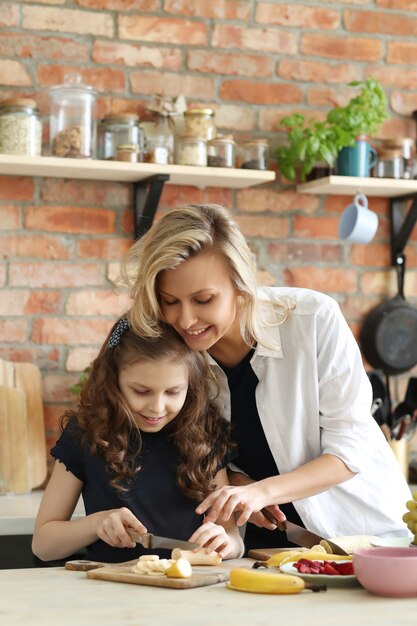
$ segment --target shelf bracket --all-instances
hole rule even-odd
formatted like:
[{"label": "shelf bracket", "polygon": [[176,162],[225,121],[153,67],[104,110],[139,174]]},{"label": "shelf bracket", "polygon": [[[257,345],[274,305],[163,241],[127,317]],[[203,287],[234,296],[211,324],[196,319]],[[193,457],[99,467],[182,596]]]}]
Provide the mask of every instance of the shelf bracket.
[{"label": "shelf bracket", "polygon": [[148,231],[153,222],[164,185],[171,177],[167,174],[157,174],[141,180],[134,183],[134,239],[136,240]]},{"label": "shelf bracket", "polygon": [[[391,265],[396,267],[396,260],[403,252],[417,219],[417,194],[414,193],[406,195],[392,198],[390,204],[391,230]],[[412,199],[412,202],[405,217],[403,203]]]}]

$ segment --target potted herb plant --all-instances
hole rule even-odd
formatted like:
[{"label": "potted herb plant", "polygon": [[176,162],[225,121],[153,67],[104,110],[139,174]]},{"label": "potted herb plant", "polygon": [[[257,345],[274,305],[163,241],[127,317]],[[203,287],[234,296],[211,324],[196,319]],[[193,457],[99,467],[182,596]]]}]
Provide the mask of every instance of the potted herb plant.
[{"label": "potted herb plant", "polygon": [[317,162],[325,161],[329,166],[333,165],[336,158],[338,174],[367,176],[372,163],[369,157],[376,154],[369,144],[369,138],[373,137],[380,129],[384,120],[389,117],[387,98],[379,82],[371,77],[363,81],[355,81],[348,84],[352,87],[360,87],[361,91],[344,106],[330,110],[324,122],[312,120],[305,122],[304,117],[297,113],[282,119],[281,123],[288,128],[288,145],[277,147],[277,161],[279,169],[289,180],[295,180],[297,168],[300,172],[301,180],[305,180]]}]

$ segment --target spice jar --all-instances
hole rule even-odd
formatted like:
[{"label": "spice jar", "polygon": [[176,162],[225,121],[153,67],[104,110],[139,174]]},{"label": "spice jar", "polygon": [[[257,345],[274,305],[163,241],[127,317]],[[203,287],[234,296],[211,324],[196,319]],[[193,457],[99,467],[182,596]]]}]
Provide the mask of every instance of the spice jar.
[{"label": "spice jar", "polygon": [[96,158],[96,152],[96,93],[91,86],[83,84],[79,75],[75,74],[67,74],[64,84],[55,86],[50,89],[50,103],[51,107],[50,120],[51,153],[59,157],[82,158]]},{"label": "spice jar", "polygon": [[381,149],[378,153],[378,160],[375,167],[375,177],[390,178],[398,179],[403,178],[404,172],[404,165],[401,149]]},{"label": "spice jar", "polygon": [[143,161],[152,163],[165,164],[173,163],[174,159],[174,134],[171,121],[168,116],[158,115],[153,117],[156,121],[143,123],[145,137],[144,138],[144,146]]},{"label": "spice jar", "polygon": [[214,113],[213,109],[207,108],[202,109],[196,108],[188,109],[184,112],[184,135],[191,137],[200,137],[208,141],[212,139],[216,136],[216,128],[214,118]]},{"label": "spice jar", "polygon": [[103,117],[98,126],[98,157],[101,159],[113,159],[117,158],[117,151],[122,146],[131,145],[135,146],[137,156],[136,161],[141,159],[143,152],[143,132],[139,124],[139,116],[133,113],[112,113]]},{"label": "spice jar", "polygon": [[387,149],[393,149],[400,150],[403,161],[403,174],[400,178],[408,179],[412,179],[414,167],[413,167],[415,152],[416,151],[414,139],[409,137],[401,137],[397,138],[387,138],[382,140],[382,150]]},{"label": "spice jar", "polygon": [[42,135],[42,124],[39,118],[35,100],[23,98],[6,99],[0,103],[0,153],[7,154],[33,156],[39,156],[41,153]]},{"label": "spice jar", "polygon": [[128,162],[132,162],[136,163],[138,161],[138,157],[137,146],[134,144],[121,144],[117,147],[116,156],[116,160]]},{"label": "spice jar", "polygon": [[176,147],[176,157],[175,162],[180,165],[203,166],[207,166],[207,147],[205,139],[198,137],[181,136],[177,142]]},{"label": "spice jar", "polygon": [[268,144],[266,139],[254,139],[240,145],[240,167],[246,169],[251,169],[266,170],[268,163]]},{"label": "spice jar", "polygon": [[235,167],[235,160],[236,144],[231,136],[218,136],[211,140],[207,145],[207,165],[213,167]]}]

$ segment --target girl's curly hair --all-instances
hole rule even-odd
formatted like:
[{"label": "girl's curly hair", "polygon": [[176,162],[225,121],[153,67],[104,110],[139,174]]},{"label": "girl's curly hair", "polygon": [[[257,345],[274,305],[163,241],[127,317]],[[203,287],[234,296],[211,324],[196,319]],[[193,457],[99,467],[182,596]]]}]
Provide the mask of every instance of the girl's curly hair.
[{"label": "girl's curly hair", "polygon": [[164,326],[162,334],[156,338],[143,338],[130,329],[123,333],[117,346],[109,349],[108,341],[117,325],[115,323],[90,369],[87,380],[82,387],[78,409],[65,412],[61,420],[61,431],[68,423],[75,423],[82,434],[82,444],[88,446],[92,454],[99,454],[104,460],[111,478],[110,483],[119,490],[126,491],[126,484],[140,469],[137,460],[142,444],[140,432],[136,425],[131,412],[119,388],[118,380],[121,367],[143,360],[171,359],[175,363],[184,363],[188,370],[188,389],[184,404],[180,412],[169,425],[169,435],[179,453],[180,462],[177,468],[177,483],[184,494],[195,500],[201,500],[215,488],[214,479],[228,452],[230,432],[229,425],[220,415],[214,400],[213,390],[215,386],[206,358],[201,352],[191,350],[172,328]]}]

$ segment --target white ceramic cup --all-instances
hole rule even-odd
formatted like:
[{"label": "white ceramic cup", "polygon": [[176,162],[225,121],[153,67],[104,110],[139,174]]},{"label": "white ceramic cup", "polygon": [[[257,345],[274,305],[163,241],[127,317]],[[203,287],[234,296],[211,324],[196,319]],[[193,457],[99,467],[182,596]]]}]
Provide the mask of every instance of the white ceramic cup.
[{"label": "white ceramic cup", "polygon": [[355,197],[353,202],[344,209],[339,222],[339,237],[344,240],[354,243],[369,243],[375,235],[378,227],[378,217],[376,213],[368,209],[368,202],[367,197],[363,194],[359,193]]}]

